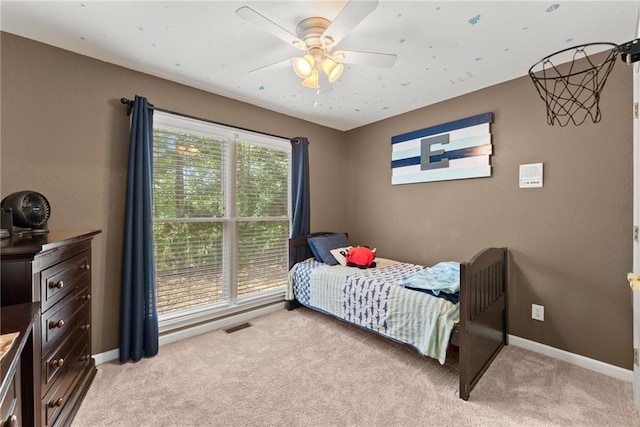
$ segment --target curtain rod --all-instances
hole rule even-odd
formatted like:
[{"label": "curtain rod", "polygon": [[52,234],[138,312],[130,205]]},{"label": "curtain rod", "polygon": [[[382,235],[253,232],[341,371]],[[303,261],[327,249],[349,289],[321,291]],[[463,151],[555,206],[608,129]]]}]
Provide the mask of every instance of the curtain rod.
[{"label": "curtain rod", "polygon": [[[197,117],[169,110],[156,107],[152,104],[147,104],[153,110],[176,115],[183,117],[202,121],[214,124],[233,128],[249,132],[258,133],[267,136],[290,140],[290,141],[296,139],[268,133],[245,128],[227,124]],[[133,107],[134,101],[124,97],[120,99],[122,104],[127,105],[127,115],[130,115],[132,107]]]}]

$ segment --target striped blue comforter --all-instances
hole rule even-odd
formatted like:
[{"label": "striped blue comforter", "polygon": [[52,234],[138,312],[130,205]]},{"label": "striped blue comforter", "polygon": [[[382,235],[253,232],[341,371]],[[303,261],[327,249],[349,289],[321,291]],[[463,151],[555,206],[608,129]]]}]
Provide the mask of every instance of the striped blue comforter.
[{"label": "striped blue comforter", "polygon": [[445,361],[447,348],[452,329],[459,320],[459,305],[424,293],[408,289],[400,285],[403,277],[423,269],[423,266],[378,258],[376,268],[366,270],[338,265],[330,267],[311,258],[295,265],[290,271],[286,300],[297,299],[301,304],[330,314],[400,342],[412,345],[423,355],[437,359],[443,365]]}]

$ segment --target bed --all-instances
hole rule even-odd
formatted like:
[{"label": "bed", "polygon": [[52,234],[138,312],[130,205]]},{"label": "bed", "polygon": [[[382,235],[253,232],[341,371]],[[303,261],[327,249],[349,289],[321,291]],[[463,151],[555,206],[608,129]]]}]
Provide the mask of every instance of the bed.
[{"label": "bed", "polygon": [[303,306],[325,313],[414,348],[422,355],[435,358],[443,364],[448,346],[457,346],[459,350],[459,397],[468,401],[470,393],[507,341],[507,248],[486,248],[478,252],[470,261],[459,263],[459,291],[454,298],[437,298],[422,291],[398,285],[399,277],[404,279],[421,270],[428,271],[422,266],[378,258],[376,268],[364,269],[339,265],[329,266],[318,261],[308,244],[309,238],[322,237],[337,234],[322,232],[289,239],[289,283],[285,298],[288,311]]}]

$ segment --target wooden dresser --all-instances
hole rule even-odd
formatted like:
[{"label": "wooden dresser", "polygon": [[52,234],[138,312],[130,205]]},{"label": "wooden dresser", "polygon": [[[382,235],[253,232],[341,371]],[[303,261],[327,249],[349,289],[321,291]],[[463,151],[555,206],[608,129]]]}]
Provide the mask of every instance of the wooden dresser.
[{"label": "wooden dresser", "polygon": [[30,302],[40,302],[41,310],[39,336],[34,336],[34,359],[40,363],[34,370],[34,422],[36,426],[55,426],[70,425],[88,388],[96,373],[95,362],[91,355],[91,240],[99,231],[63,231],[23,237],[15,236],[0,242],[1,269],[1,281],[0,304],[6,306]]},{"label": "wooden dresser", "polygon": [[4,354],[0,363],[0,426],[15,427],[21,427],[33,426],[35,421],[34,414],[34,370],[40,363],[34,363],[34,336],[39,326],[39,318],[40,308],[39,303],[26,303],[0,308],[0,335],[18,333],[8,351]]}]

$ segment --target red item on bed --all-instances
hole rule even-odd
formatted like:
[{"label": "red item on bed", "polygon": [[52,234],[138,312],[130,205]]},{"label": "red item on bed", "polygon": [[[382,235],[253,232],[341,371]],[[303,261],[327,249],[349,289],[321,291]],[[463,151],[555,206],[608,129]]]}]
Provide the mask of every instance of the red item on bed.
[{"label": "red item on bed", "polygon": [[372,251],[369,247],[359,246],[349,249],[346,258],[346,262],[347,266],[357,267],[363,269],[375,267],[376,263],[374,262],[375,256],[375,251]]}]

